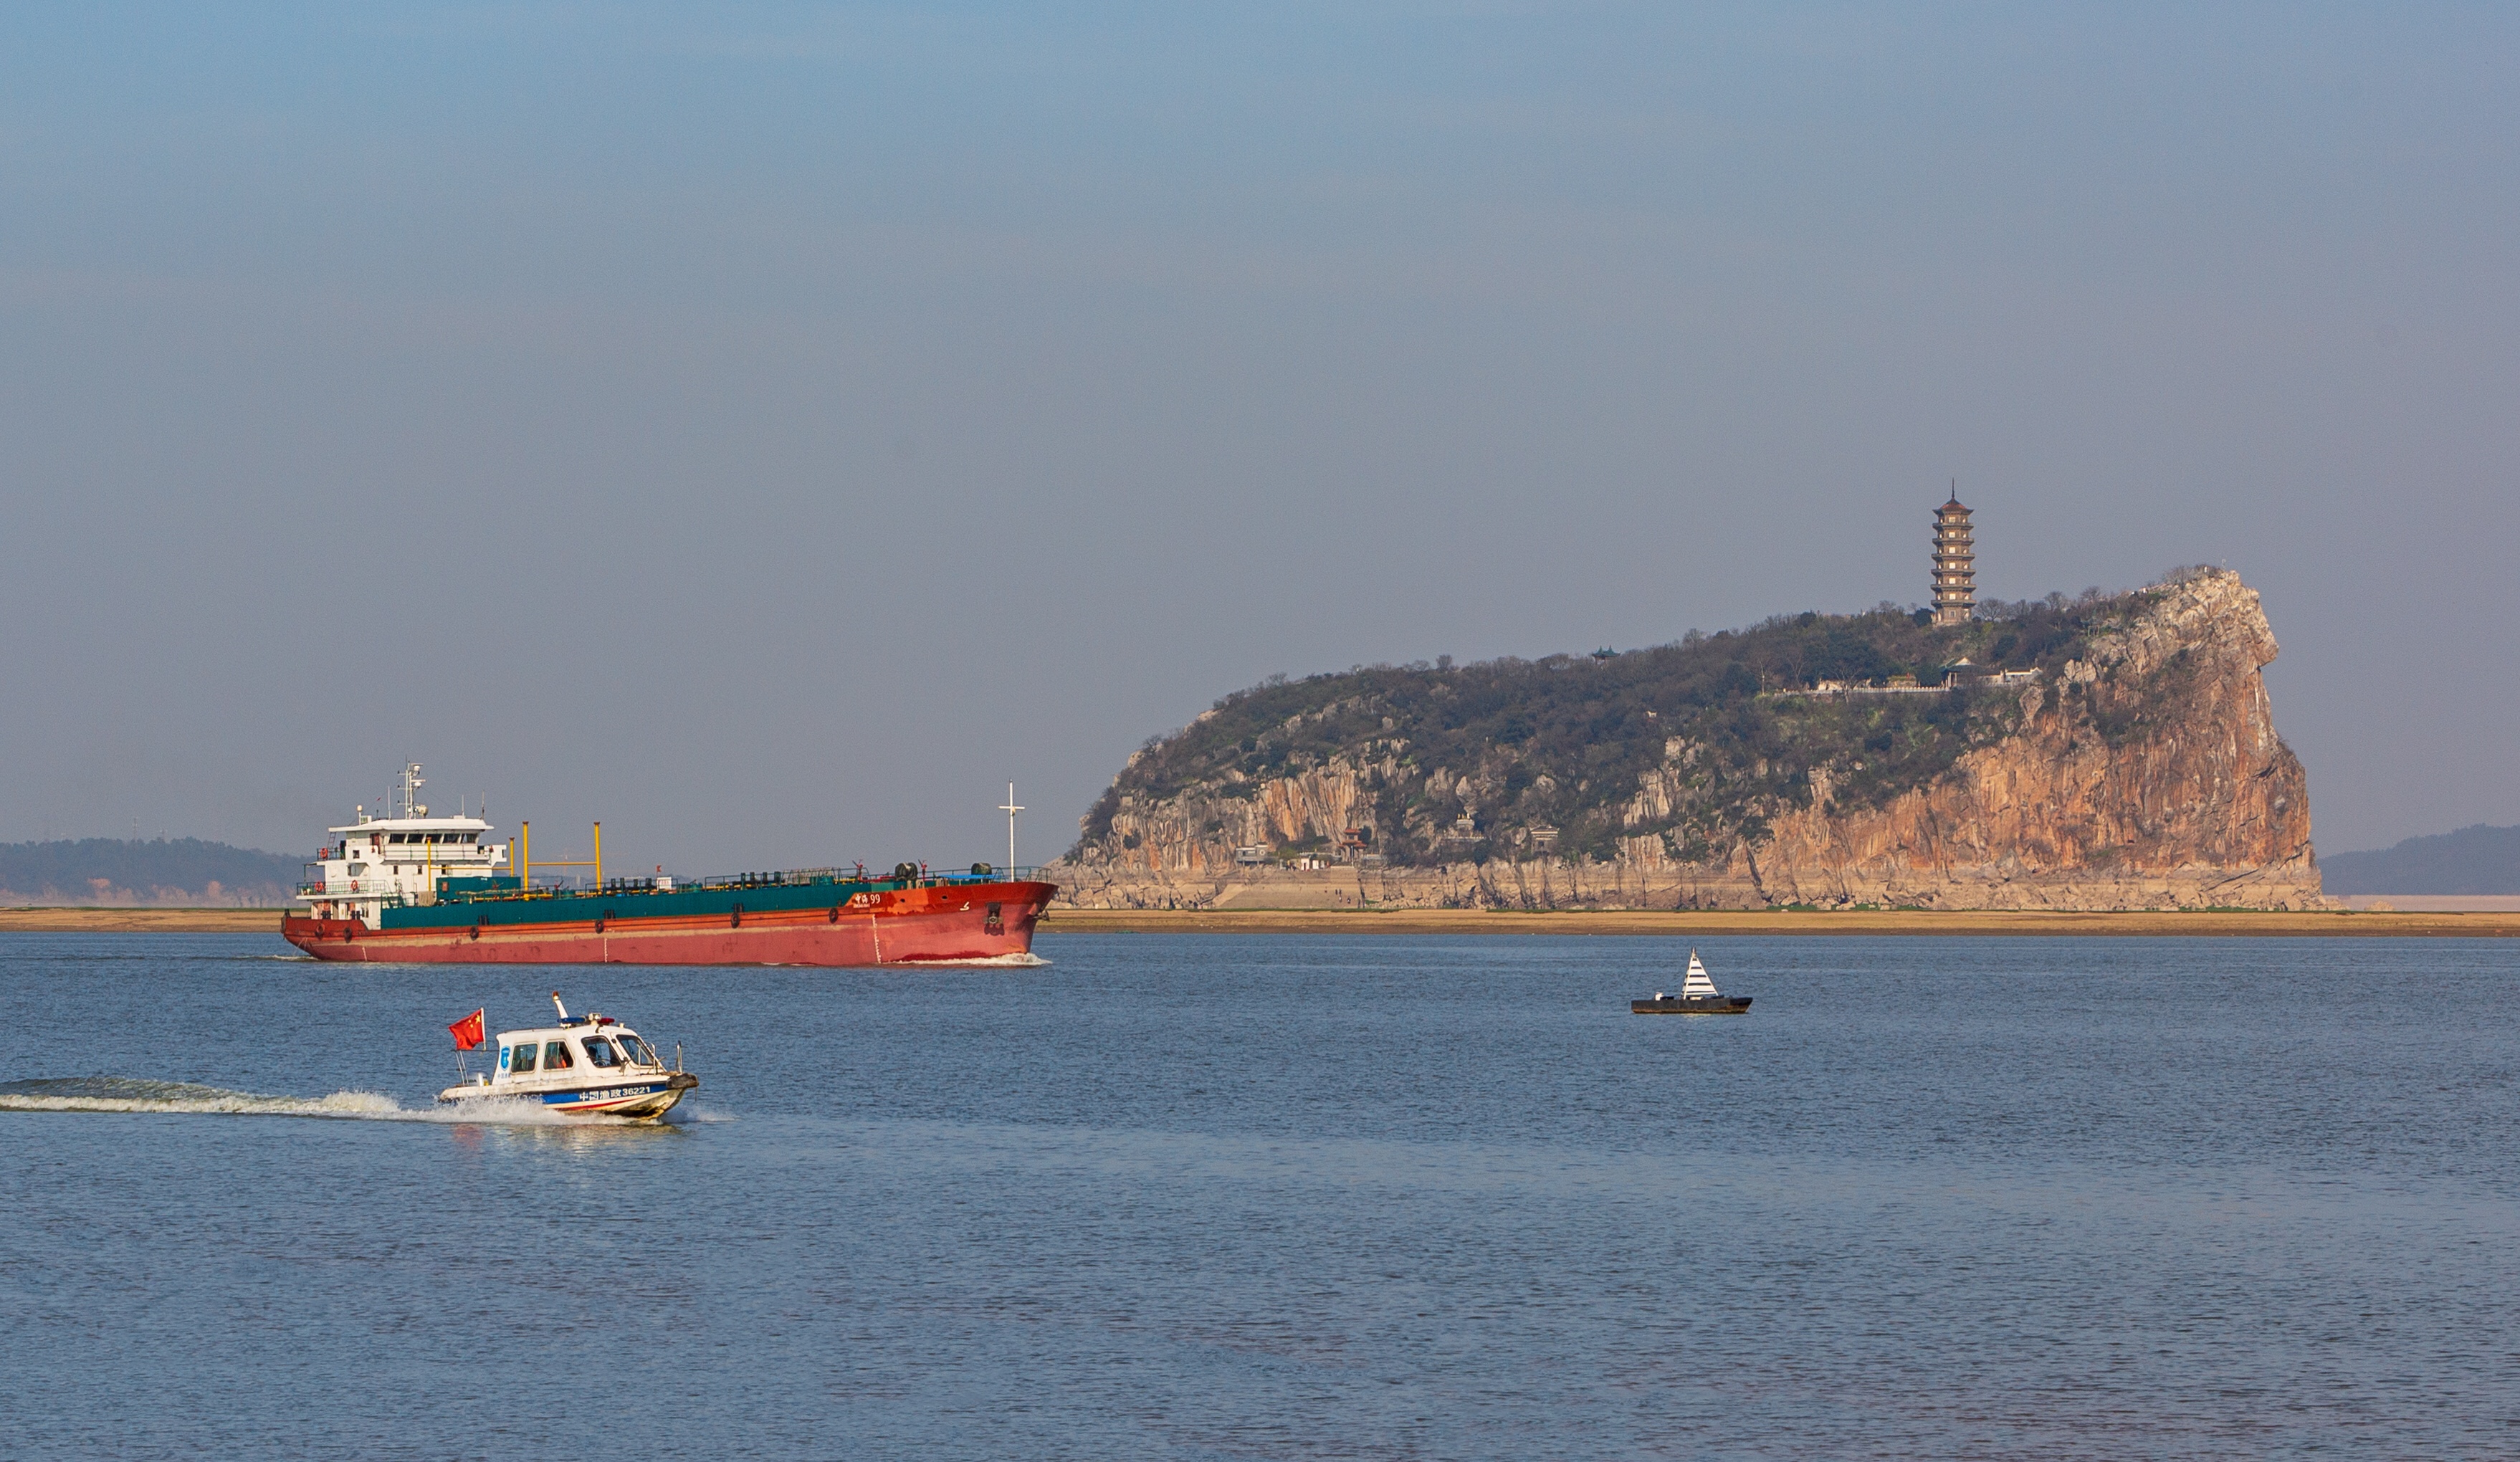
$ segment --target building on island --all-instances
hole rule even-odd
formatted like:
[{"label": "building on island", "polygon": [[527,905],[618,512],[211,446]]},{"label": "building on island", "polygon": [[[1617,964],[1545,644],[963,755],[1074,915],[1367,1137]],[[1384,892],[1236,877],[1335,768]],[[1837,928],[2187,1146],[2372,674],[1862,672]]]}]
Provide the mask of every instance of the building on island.
[{"label": "building on island", "polygon": [[1969,522],[1971,510],[1958,502],[1956,488],[1950,500],[1936,510],[1934,545],[1933,601],[1933,624],[1939,627],[1966,624],[1974,612],[1973,535]]}]

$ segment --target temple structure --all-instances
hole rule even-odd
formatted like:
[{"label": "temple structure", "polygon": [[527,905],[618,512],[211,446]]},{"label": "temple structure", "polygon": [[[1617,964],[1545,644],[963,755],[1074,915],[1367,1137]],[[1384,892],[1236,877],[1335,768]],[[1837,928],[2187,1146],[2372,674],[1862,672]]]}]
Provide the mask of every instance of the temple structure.
[{"label": "temple structure", "polygon": [[1951,499],[1936,510],[1934,545],[1933,597],[1933,622],[1937,627],[1966,624],[1974,613],[1973,534],[1969,522],[1971,510],[1958,502],[1956,488]]}]

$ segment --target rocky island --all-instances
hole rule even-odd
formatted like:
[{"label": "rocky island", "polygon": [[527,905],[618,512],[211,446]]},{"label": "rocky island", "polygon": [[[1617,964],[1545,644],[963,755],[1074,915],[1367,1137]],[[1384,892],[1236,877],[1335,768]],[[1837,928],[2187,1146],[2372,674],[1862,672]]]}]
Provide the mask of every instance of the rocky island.
[{"label": "rocky island", "polygon": [[2192,568],[2135,592],[1981,606],[1969,617],[1886,607],[1858,615],[1804,614],[1629,653],[1358,669],[1243,689],[1130,758],[1053,874],[1079,908],[1252,908],[2310,909],[2322,907],[2302,767],[2277,734],[2261,671],[2277,649],[2257,595],[2227,569]]}]

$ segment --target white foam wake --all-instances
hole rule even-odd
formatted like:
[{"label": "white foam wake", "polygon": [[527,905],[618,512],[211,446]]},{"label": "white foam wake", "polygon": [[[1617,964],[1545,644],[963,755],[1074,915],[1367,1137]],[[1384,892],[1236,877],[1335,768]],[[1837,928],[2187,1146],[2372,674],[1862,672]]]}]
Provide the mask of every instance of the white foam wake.
[{"label": "white foam wake", "polygon": [[194,1084],[103,1076],[82,1078],[30,1080],[0,1084],[0,1112],[126,1113],[231,1116],[261,1116],[483,1125],[583,1126],[602,1118],[574,1117],[556,1112],[536,1101],[502,1098],[469,1100],[457,1107],[405,1108],[391,1096],[373,1091],[345,1090],[315,1098],[249,1093]]},{"label": "white foam wake", "polygon": [[1053,961],[1028,952],[1019,952],[994,956],[948,959],[915,959],[891,961],[881,967],[887,968],[991,968],[995,967],[1012,968],[1048,967]]}]

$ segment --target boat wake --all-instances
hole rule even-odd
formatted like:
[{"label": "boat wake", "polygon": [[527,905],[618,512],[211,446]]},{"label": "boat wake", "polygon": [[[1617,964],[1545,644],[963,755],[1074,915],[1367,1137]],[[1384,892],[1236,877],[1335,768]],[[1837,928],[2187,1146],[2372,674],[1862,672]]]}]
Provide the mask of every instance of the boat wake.
[{"label": "boat wake", "polygon": [[460,1113],[445,1107],[405,1108],[391,1096],[372,1091],[343,1090],[321,1097],[277,1096],[231,1090],[198,1084],[101,1076],[0,1083],[0,1112],[130,1113],[224,1116],[262,1116],[474,1125],[589,1126],[591,1119],[555,1113],[534,1100],[485,1099],[466,1102]]},{"label": "boat wake", "polygon": [[995,956],[940,959],[905,959],[886,962],[882,968],[1019,968],[1048,967],[1053,961],[1028,952],[1018,952]]}]

